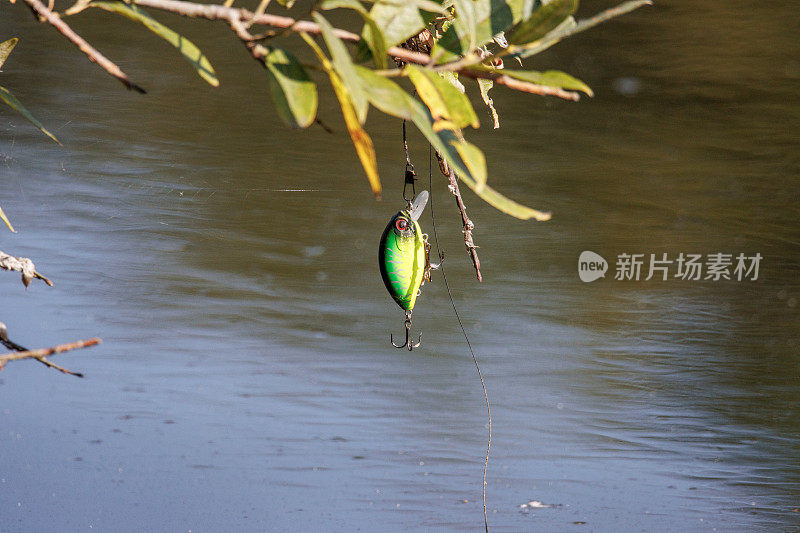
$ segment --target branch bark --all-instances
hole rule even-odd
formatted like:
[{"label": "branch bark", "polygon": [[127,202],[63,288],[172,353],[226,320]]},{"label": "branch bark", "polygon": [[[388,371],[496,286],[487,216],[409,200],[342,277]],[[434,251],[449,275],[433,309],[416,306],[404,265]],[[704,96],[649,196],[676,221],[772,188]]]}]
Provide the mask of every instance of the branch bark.
[{"label": "branch bark", "polygon": [[3,355],[0,355],[0,369],[1,371],[7,362],[12,361],[30,358],[36,359],[48,366],[64,373],[70,374],[79,377],[83,377],[82,374],[68,370],[46,359],[47,356],[72,350],[84,348],[96,345],[102,341],[98,338],[93,338],[86,340],[82,340],[70,343],[62,344],[47,348],[14,352]]},{"label": "branch bark", "polygon": [[474,243],[472,235],[474,224],[468,216],[465,207],[454,171],[450,169],[446,162],[437,150],[436,155],[440,169],[443,175],[448,178],[449,184],[448,188],[454,196],[462,218],[463,230],[465,246],[475,268],[476,276],[478,281],[482,283],[482,275],[480,269],[480,262],[477,252],[477,247]]},{"label": "branch bark", "polygon": [[[256,25],[260,25],[285,29],[296,33],[303,32],[316,35],[321,33],[319,26],[313,22],[270,14],[257,14],[245,9],[213,4],[209,5],[179,0],[132,0],[135,5],[169,12],[188,17],[227,21],[232,27],[239,38],[247,45],[252,55],[258,59],[261,54],[259,49],[251,44],[256,38],[241,29]],[[496,84],[505,86],[511,89],[534,94],[560,97],[568,100],[577,101],[580,97],[578,93],[557,88],[549,87],[514,79],[497,71],[479,71],[463,68],[454,71],[474,79],[484,78],[493,80]],[[395,46],[388,49],[388,55],[404,62],[431,66],[433,59],[427,54]],[[361,39],[360,35],[341,29],[335,29],[334,32],[341,40],[352,43],[358,43]]]}]

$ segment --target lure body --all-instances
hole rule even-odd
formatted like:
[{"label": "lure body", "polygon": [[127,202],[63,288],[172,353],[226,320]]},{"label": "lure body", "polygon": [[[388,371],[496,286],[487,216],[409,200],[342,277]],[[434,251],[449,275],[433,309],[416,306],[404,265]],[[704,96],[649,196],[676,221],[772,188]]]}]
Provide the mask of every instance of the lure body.
[{"label": "lure body", "polygon": [[379,265],[383,281],[388,291],[397,304],[406,311],[412,311],[421,285],[426,275],[426,252],[425,241],[420,227],[409,210],[402,210],[393,216],[387,225],[381,237],[379,248]]}]

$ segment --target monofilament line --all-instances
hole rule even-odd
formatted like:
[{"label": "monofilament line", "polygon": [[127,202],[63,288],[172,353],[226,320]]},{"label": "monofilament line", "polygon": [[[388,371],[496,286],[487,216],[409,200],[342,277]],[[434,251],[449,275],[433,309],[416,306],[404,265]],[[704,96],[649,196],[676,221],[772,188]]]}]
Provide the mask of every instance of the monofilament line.
[{"label": "monofilament line", "polygon": [[483,482],[482,491],[484,520],[486,533],[488,533],[488,520],[486,502],[486,478],[491,444],[492,430],[492,422],[489,401],[484,379],[477,359],[457,309],[446,277],[444,265],[441,254],[435,222],[432,182],[432,149],[429,144],[429,188],[431,192],[429,201],[433,232],[438,256],[441,264],[440,269],[452,307],[472,357],[482,385],[487,410],[488,424],[488,436],[484,467],[483,472]]}]

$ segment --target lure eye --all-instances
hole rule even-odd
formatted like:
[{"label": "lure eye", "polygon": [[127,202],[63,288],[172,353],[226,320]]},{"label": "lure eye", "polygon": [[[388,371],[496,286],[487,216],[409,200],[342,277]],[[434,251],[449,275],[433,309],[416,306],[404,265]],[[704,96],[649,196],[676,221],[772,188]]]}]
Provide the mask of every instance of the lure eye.
[{"label": "lure eye", "polygon": [[402,218],[399,218],[396,223],[396,227],[398,230],[402,232],[407,230],[408,228],[408,221]]}]

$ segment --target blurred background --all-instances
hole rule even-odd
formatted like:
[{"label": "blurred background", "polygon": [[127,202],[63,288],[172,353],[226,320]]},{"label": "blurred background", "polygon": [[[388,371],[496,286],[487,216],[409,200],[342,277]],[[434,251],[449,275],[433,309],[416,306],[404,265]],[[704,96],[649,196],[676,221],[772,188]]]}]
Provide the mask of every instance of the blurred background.
[{"label": "blurred background", "polygon": [[[167,45],[133,22],[96,10],[73,17],[72,26],[150,92],[145,96],[126,91],[51,28],[36,23],[20,2],[0,4],[0,38],[21,37],[0,79],[65,145],[61,149],[8,109],[0,109],[0,203],[20,233],[0,232],[0,251],[32,258],[55,287],[35,282],[26,292],[13,272],[0,275],[0,317],[15,342],[34,348],[100,335],[103,345],[53,359],[87,375],[82,381],[27,361],[10,363],[0,375],[0,525],[2,531],[333,531],[482,530],[481,481],[487,417],[481,386],[438,272],[417,301],[413,330],[424,332],[422,347],[410,353],[389,346],[389,333],[402,334],[403,314],[383,288],[376,262],[378,240],[387,221],[400,207],[404,160],[400,123],[372,110],[366,127],[376,143],[385,201],[374,201],[325,80],[319,115],[338,133],[283,128],[268,96],[265,76],[223,24],[154,15],[200,45],[217,71],[222,86],[212,89]],[[800,45],[795,1],[662,1],[570,39],[526,62],[526,69],[562,69],[586,81],[597,95],[573,103],[492,89],[502,128],[494,131],[474,85],[467,85],[484,126],[467,137],[486,151],[491,185],[526,205],[554,213],[549,223],[523,222],[504,216],[463,188],[485,279],[478,285],[463,246],[459,214],[440,174],[433,172],[432,201],[453,295],[482,366],[492,407],[494,435],[487,482],[488,519],[493,531],[800,531],[800,309],[800,150]],[[612,274],[618,253],[761,253],[757,281],[615,281]],[[583,284],[576,273],[582,250],[597,251],[613,264],[605,279]],[[411,129],[411,151],[416,170],[428,180],[428,145]],[[583,1],[578,16],[586,17],[614,3]],[[548,507],[520,507],[535,499]],[[433,233],[428,212],[421,226]]]}]

